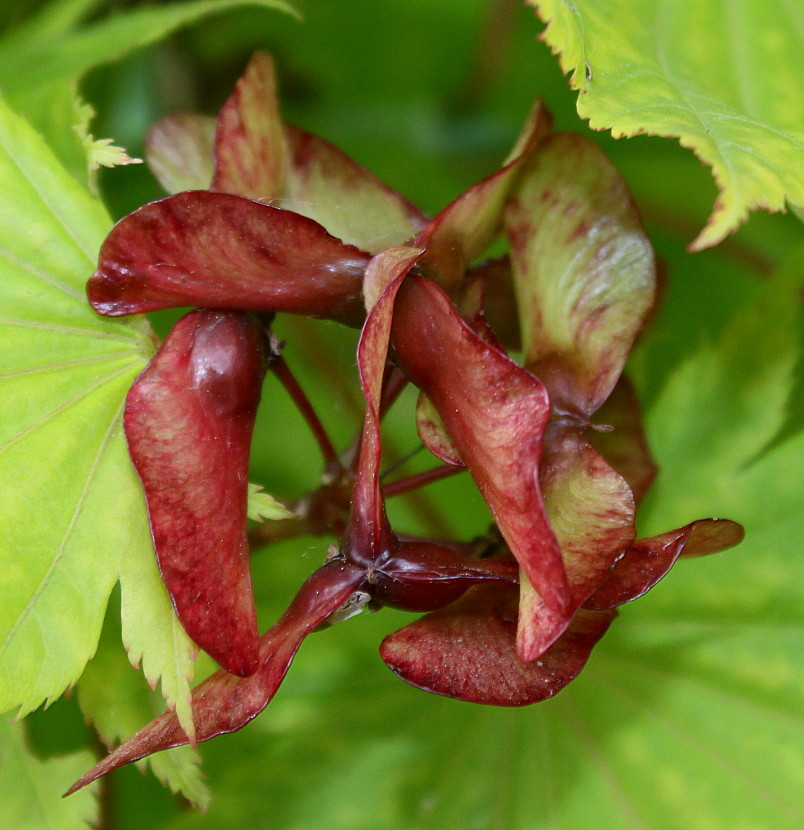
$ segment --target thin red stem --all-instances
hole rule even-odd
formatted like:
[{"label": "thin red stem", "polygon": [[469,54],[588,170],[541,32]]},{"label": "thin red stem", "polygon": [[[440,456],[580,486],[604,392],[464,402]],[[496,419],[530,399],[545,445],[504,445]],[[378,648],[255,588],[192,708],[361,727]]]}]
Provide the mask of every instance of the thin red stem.
[{"label": "thin red stem", "polygon": [[397,399],[408,383],[406,376],[396,367],[392,367],[389,371],[384,380],[380,405],[380,417],[381,419]]},{"label": "thin red stem", "polygon": [[460,465],[443,465],[396,481],[382,487],[383,496],[387,498],[409,492],[431,483],[464,471],[467,467]]},{"label": "thin red stem", "polygon": [[290,370],[283,357],[279,356],[271,365],[271,369],[289,394],[310,428],[319,446],[328,469],[332,472],[341,473],[343,469],[337,453],[323,424],[314,409],[309,399]]}]

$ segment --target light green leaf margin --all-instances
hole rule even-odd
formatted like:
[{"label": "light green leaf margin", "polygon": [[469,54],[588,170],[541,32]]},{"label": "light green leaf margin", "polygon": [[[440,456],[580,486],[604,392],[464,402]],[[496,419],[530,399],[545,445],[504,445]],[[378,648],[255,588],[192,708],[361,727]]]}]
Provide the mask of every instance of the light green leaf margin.
[{"label": "light green leaf margin", "polygon": [[773,212],[785,210],[785,199],[795,206],[804,205],[804,178],[800,162],[804,153],[804,87],[801,83],[800,57],[804,50],[804,7],[788,0],[743,0],[723,3],[709,0],[527,0],[548,25],[542,36],[558,58],[573,88],[580,91],[577,108],[593,129],[610,129],[615,138],[643,133],[676,138],[712,168],[720,193],[707,224],[689,248],[695,251],[716,245],[739,226],[753,209],[760,208]]},{"label": "light green leaf margin", "polygon": [[[81,710],[88,716],[104,744],[110,749],[129,737],[164,711],[164,702],[157,692],[149,690],[140,673],[132,669],[120,644],[121,635],[118,597],[113,593],[96,654],[87,666],[78,683],[78,702]],[[193,806],[204,809],[209,805],[210,795],[200,768],[201,757],[192,746],[183,746],[168,752],[157,753],[138,762],[139,767],[149,766],[158,779],[174,793],[180,792]],[[81,771],[81,776],[89,768],[90,764]]]},{"label": "light green leaf margin", "polygon": [[64,171],[41,138],[0,100],[0,440],[0,712],[18,707],[20,717],[57,697],[76,682],[96,648],[110,591],[118,579],[121,583],[123,639],[132,662],[140,662],[152,686],[161,676],[163,693],[189,727],[189,686],[195,650],[178,622],[160,578],[153,553],[140,486],[129,460],[120,423],[125,392],[154,351],[154,342],[144,318],[116,322],[98,317],[85,301],[84,283],[94,268],[97,251],[111,223],[102,205]]}]

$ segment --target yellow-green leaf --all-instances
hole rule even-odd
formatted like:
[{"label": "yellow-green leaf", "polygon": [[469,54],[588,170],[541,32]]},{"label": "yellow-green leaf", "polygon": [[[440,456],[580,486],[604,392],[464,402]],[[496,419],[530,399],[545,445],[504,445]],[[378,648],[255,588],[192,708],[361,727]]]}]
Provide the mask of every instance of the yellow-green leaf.
[{"label": "yellow-green leaf", "polygon": [[676,138],[712,168],[720,193],[709,221],[690,247],[695,251],[718,244],[746,219],[750,210],[782,211],[786,200],[795,205],[804,205],[804,177],[801,173],[801,159],[804,152],[804,92],[798,67],[804,47],[804,11],[800,5],[782,0],[744,0],[726,3],[694,0],[577,0],[573,4],[550,0],[529,0],[548,25],[543,37],[560,58],[562,69],[571,74],[570,84],[579,91],[578,112],[595,129],[610,129],[616,138],[643,133]]},{"label": "yellow-green leaf", "polygon": [[247,510],[248,518],[260,522],[266,519],[271,521],[291,518],[295,515],[269,494],[263,491],[262,485],[248,483],[248,503]]},{"label": "yellow-green leaf", "polygon": [[[133,670],[120,646],[120,625],[113,612],[107,618],[97,652],[82,675],[78,687],[78,702],[86,718],[92,722],[105,744],[110,748],[130,737],[147,722],[165,709],[160,695],[151,691],[140,673]],[[168,753],[159,753],[139,763],[150,766],[156,776],[174,792],[180,792],[194,805],[203,808],[209,804],[209,793],[202,779],[198,754],[193,748],[186,746]],[[89,763],[75,778],[84,773],[93,763]],[[116,602],[112,610],[117,611]]]},{"label": "yellow-green leaf", "polygon": [[129,460],[121,425],[122,406],[128,388],[153,352],[154,342],[144,318],[112,322],[96,315],[85,300],[84,283],[93,269],[99,247],[111,223],[102,206],[64,170],[36,133],[0,101],[0,356],[0,476],[4,484],[0,501],[0,712],[17,707],[22,715],[57,697],[77,680],[96,647],[109,594],[118,578],[123,584],[123,641],[153,684],[162,676],[163,692],[188,725],[189,678],[195,651],[177,621],[156,567],[140,485]]}]

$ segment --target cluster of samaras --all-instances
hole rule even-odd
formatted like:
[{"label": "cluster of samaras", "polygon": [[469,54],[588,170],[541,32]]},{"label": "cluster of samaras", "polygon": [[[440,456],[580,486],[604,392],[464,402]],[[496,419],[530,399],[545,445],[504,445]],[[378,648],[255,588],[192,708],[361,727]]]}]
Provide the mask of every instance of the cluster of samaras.
[{"label": "cluster of samaras", "polygon": [[[87,291],[94,309],[105,315],[135,314],[168,307],[199,306],[180,320],[128,394],[124,425],[130,453],[145,490],[157,558],[174,606],[189,635],[224,667],[193,691],[196,741],[240,728],[268,705],[306,634],[370,604],[428,613],[383,641],[380,656],[399,677],[424,690],[480,703],[516,706],[549,698],[576,676],[622,604],[642,595],[666,574],[679,556],[709,554],[740,541],[742,530],[727,520],[703,519],[657,537],[636,540],[634,510],[654,475],[633,394],[619,375],[655,299],[654,259],[623,181],[594,145],[578,135],[550,133],[550,116],[537,104],[504,167],[466,191],[431,220],[329,143],[280,121],[272,65],[267,55],[257,55],[216,119],[180,116],[161,121],[149,138],[149,162],[173,196],[145,206],[119,222],[105,242]],[[295,384],[268,328],[276,311],[323,318],[362,328],[356,356],[366,413],[355,449],[344,462],[332,449],[313,413],[307,412],[327,458],[327,484],[317,492],[319,529],[341,537],[277,623],[259,637],[250,576],[246,510],[249,447],[264,374],[273,370],[290,389]],[[441,463],[423,482],[452,471],[469,470],[495,520],[486,542],[399,537],[388,521],[380,478],[382,416],[408,382],[421,390],[416,415],[420,439]],[[121,746],[75,786],[146,755],[191,740],[169,711]],[[509,256],[477,264],[490,244],[505,232]]]}]

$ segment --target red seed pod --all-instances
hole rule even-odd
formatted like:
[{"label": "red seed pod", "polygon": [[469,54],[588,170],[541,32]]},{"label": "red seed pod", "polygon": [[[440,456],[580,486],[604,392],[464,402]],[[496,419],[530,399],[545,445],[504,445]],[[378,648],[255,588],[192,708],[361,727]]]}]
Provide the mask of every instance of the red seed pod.
[{"label": "red seed pod", "polygon": [[190,313],[176,324],[160,350],[134,384],[127,397],[124,426],[131,457],[144,488],[155,549],[162,575],[180,619],[190,637],[230,672],[244,676],[252,674],[258,667],[258,630],[251,583],[246,521],[249,449],[269,348],[262,324],[252,315],[238,312],[201,310]]},{"label": "red seed pod", "polygon": [[448,547],[425,541],[400,542],[387,560],[369,568],[366,589],[377,603],[402,610],[417,612],[431,611],[442,608],[456,600],[472,586],[486,582],[503,582],[516,583],[518,579],[518,565],[513,561],[479,560],[471,559]]}]

